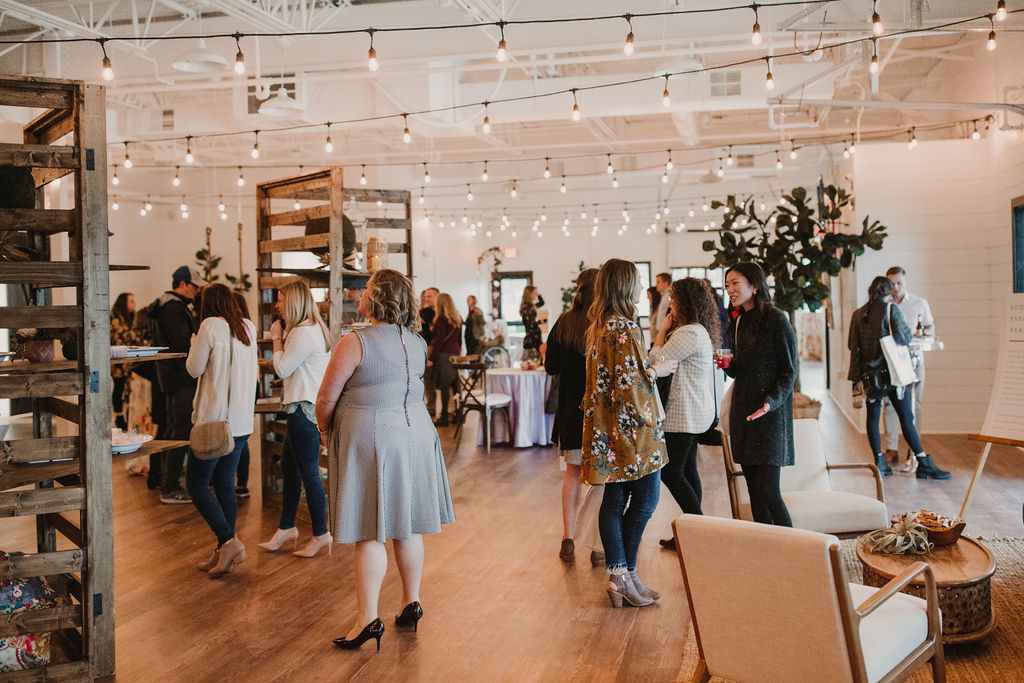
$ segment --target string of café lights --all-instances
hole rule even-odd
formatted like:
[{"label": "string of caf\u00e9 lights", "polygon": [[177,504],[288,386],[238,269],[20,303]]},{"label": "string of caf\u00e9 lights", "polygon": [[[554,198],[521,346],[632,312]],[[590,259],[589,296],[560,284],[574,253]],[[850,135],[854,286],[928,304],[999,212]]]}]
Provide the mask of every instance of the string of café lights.
[{"label": "string of caf\u00e9 lights", "polygon": [[[414,139],[409,128],[409,117],[449,112],[462,109],[482,107],[483,113],[482,132],[490,134],[489,106],[567,95],[572,95],[571,119],[578,123],[582,118],[578,93],[618,87],[665,79],[661,102],[666,109],[671,106],[670,77],[690,75],[766,62],[765,88],[774,91],[773,60],[808,55],[808,51],[797,50],[735,61],[724,64],[667,72],[662,74],[533,94],[509,97],[399,113],[274,128],[161,137],[135,141],[128,139],[108,143],[124,145],[123,167],[130,169],[133,165],[129,150],[130,143],[185,142],[184,163],[191,164],[195,162],[192,146],[193,140],[252,135],[254,143],[250,153],[251,158],[259,159],[261,155],[259,140],[260,133],[268,134],[324,127],[326,131],[324,150],[330,154],[334,149],[330,127],[376,122],[401,118],[403,126],[402,139],[408,145]],[[371,42],[368,52],[368,69],[376,72],[381,66],[372,42],[374,32],[385,32],[441,30],[495,26],[500,29],[501,37],[496,54],[497,62],[508,61],[508,49],[504,34],[504,26],[517,25],[596,21],[625,19],[630,27],[622,50],[627,57],[635,53],[635,37],[632,28],[632,18],[749,10],[755,12],[750,41],[755,46],[762,44],[758,14],[759,9],[790,5],[805,5],[809,2],[780,2],[732,6],[723,8],[684,10],[574,18],[521,20],[383,29],[346,29],[330,31],[212,34],[158,37],[165,39],[183,39],[231,37],[235,39],[238,50],[235,63],[235,74],[245,75],[245,64],[239,40],[247,36],[315,36],[348,34],[368,32]],[[1024,10],[1006,10],[1005,0],[998,0],[995,12],[952,21],[938,25],[885,33],[877,7],[877,0],[873,0],[871,37],[849,39],[832,44],[832,48],[871,42],[872,54],[869,70],[876,74],[879,67],[877,41],[881,38],[892,38],[950,28],[986,19],[991,23],[986,46],[990,52],[996,49],[995,21],[1004,21],[1008,14]],[[108,81],[114,78],[111,62],[103,44],[111,40],[132,40],[124,38],[75,38],[28,41],[0,41],[0,43],[61,42],[97,42],[103,47],[102,76]],[[814,4],[827,4],[828,0],[809,0]]]}]

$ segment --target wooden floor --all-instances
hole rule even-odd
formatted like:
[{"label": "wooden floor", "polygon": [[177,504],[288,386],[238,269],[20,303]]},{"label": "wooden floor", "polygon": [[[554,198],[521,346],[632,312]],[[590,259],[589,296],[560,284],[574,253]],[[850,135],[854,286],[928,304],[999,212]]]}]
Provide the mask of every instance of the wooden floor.
[{"label": "wooden floor", "polygon": [[[494,449],[489,456],[464,440],[458,452],[451,450],[451,428],[443,430],[457,521],[442,533],[426,538],[426,563],[422,594],[425,615],[416,634],[394,630],[390,619],[402,608],[400,583],[392,561],[382,590],[381,613],[387,627],[379,654],[369,645],[356,652],[340,652],[329,642],[349,629],[355,613],[351,546],[336,546],[333,555],[308,560],[261,552],[255,543],[270,537],[277,523],[277,511],[263,508],[258,493],[240,506],[238,534],[248,548],[249,559],[226,579],[211,580],[194,568],[213,548],[213,537],[192,506],[163,506],[141,477],[129,477],[115,465],[115,547],[118,679],[125,681],[499,680],[674,681],[680,668],[688,618],[676,556],[658,548],[657,538],[668,534],[669,522],[678,512],[666,490],[641,549],[639,564],[644,581],[664,594],[655,607],[611,610],[604,592],[605,571],[591,568],[587,551],[578,548],[576,566],[565,566],[557,557],[561,534],[559,493],[562,475],[554,449]],[[922,481],[901,474],[885,479],[886,501],[891,512],[922,507],[956,513],[980,448],[962,437],[938,436],[923,439],[939,464],[955,472],[951,482]],[[968,534],[1024,536],[1021,519],[1024,484],[1019,451],[996,447],[968,518]],[[866,438],[856,433],[826,399],[821,421],[827,449],[837,462],[868,459]],[[729,515],[720,454],[710,451],[700,460],[707,514]],[[6,519],[0,529],[0,548],[31,551],[32,527]],[[299,525],[306,541],[310,529]]]}]

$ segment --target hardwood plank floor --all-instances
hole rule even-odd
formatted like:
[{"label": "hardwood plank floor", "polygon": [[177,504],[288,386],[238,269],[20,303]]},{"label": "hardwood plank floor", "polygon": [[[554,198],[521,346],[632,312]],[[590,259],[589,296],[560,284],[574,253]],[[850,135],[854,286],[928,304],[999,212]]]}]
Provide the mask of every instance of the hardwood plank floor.
[{"label": "hardwood plank floor", "polygon": [[[578,546],[575,566],[559,562],[561,473],[555,449],[494,449],[489,456],[465,439],[457,453],[451,449],[451,429],[442,429],[458,522],[427,538],[422,597],[425,613],[418,633],[396,631],[391,620],[401,608],[401,587],[392,558],[381,595],[381,615],[387,627],[379,655],[371,644],[356,652],[340,652],[329,642],[349,629],[355,613],[351,546],[336,546],[332,555],[308,559],[262,552],[256,544],[272,535],[279,514],[271,504],[263,508],[258,491],[239,507],[238,534],[248,548],[248,560],[229,577],[212,581],[194,568],[213,548],[213,537],[192,506],[163,506],[141,477],[127,477],[119,462],[114,469],[117,668],[119,680],[199,681],[472,680],[674,681],[678,674],[689,620],[677,559],[657,546],[678,510],[665,489],[640,552],[641,576],[664,595],[655,607],[611,610],[604,592],[605,570],[590,567],[588,549]],[[954,470],[949,482],[924,481],[900,473],[884,480],[889,511],[923,507],[956,513],[981,447],[960,436],[925,436],[925,445],[943,467]],[[1019,450],[995,446],[968,517],[968,534],[1024,536],[1020,513],[1024,487]],[[827,399],[820,417],[827,450],[835,461],[868,460],[867,439],[852,428]],[[729,516],[721,451],[708,449],[700,454],[706,514]],[[33,551],[34,526],[31,519],[9,519],[0,524],[0,549]],[[310,529],[300,522],[304,543]],[[825,396],[813,387],[807,393]]]}]

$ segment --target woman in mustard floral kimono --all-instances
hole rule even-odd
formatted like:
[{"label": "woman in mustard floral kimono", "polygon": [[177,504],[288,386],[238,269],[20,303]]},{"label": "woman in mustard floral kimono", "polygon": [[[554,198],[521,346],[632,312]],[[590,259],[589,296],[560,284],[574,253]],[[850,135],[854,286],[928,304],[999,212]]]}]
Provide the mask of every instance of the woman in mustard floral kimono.
[{"label": "woman in mustard floral kimono", "polygon": [[584,413],[581,478],[585,483],[606,485],[598,521],[609,574],[608,594],[613,607],[651,605],[661,594],[646,587],[636,575],[636,560],[643,531],[658,502],[661,469],[666,463],[665,441],[661,423],[663,416],[658,403],[654,380],[673,371],[677,361],[667,361],[651,366],[642,341],[640,328],[635,322],[635,305],[642,293],[637,270],[631,262],[612,258],[601,267],[595,283],[595,299],[589,310],[591,323],[587,333],[586,384],[582,407]]}]

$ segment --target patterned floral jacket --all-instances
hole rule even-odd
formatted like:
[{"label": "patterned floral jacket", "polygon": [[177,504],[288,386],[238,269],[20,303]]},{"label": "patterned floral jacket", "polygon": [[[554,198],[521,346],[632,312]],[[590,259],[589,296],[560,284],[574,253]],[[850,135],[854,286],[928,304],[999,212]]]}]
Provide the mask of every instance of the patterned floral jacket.
[{"label": "patterned floral jacket", "polygon": [[[117,316],[111,314],[110,333],[110,342],[111,346],[119,346],[124,345],[129,346],[142,344],[142,339],[140,334],[134,330],[124,321]],[[111,373],[113,377],[120,377],[127,376],[130,371],[130,366],[124,365],[116,365],[111,367]]]},{"label": "patterned floral jacket", "polygon": [[581,407],[584,412],[581,481],[592,484],[636,480],[661,469],[666,463],[664,433],[658,414],[655,384],[646,372],[651,363],[643,346],[639,325],[626,318],[618,316],[609,319],[597,343],[587,348],[586,387]]}]

